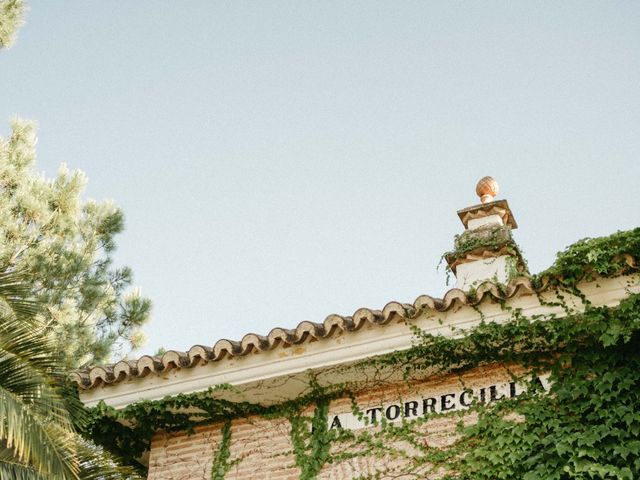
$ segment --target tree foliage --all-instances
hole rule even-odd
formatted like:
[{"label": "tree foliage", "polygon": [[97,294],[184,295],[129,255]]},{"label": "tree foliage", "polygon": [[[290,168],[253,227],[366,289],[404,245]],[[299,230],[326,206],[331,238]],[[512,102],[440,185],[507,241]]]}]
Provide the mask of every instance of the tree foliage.
[{"label": "tree foliage", "polygon": [[14,40],[18,29],[23,24],[23,17],[25,8],[23,0],[0,0],[0,48],[6,47],[10,47]]},{"label": "tree foliage", "polygon": [[58,348],[69,365],[74,367],[96,362],[108,361],[114,351],[119,355],[139,345],[142,340],[140,328],[149,318],[151,305],[149,300],[141,296],[137,290],[131,289],[132,275],[129,268],[114,268],[112,257],[115,247],[114,237],[123,229],[123,214],[112,202],[83,201],[81,197],[86,179],[81,171],[70,171],[62,164],[55,179],[48,179],[34,171],[36,135],[33,123],[15,120],[10,138],[0,140],[0,264],[25,273],[33,279],[33,293],[36,299],[44,305],[40,320],[53,327],[57,340]]}]

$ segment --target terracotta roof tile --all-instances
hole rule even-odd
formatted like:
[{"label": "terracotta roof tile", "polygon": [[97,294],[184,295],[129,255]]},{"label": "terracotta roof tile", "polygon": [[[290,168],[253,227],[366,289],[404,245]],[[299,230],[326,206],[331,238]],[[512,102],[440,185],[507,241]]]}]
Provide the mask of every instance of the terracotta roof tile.
[{"label": "terracotta roof tile", "polygon": [[103,384],[114,384],[130,378],[140,378],[152,373],[156,374],[177,368],[191,368],[212,361],[220,361],[228,357],[244,356],[253,352],[257,353],[282,347],[331,337],[340,332],[354,332],[368,324],[375,325],[385,325],[395,317],[413,318],[419,311],[426,310],[446,312],[456,305],[465,306],[474,306],[489,298],[504,300],[519,294],[531,294],[545,289],[546,283],[536,290],[528,277],[518,277],[509,282],[506,286],[488,282],[481,284],[472,296],[456,288],[447,291],[442,299],[435,298],[428,295],[421,295],[411,305],[391,301],[381,310],[373,310],[366,308],[360,308],[351,316],[330,315],[321,323],[303,321],[293,330],[277,327],[272,329],[267,336],[250,333],[246,335],[239,341],[221,339],[211,347],[196,344],[186,352],[170,350],[159,356],[146,355],[136,360],[124,360],[114,364],[97,366],[73,372],[70,377],[83,389],[91,389]]}]

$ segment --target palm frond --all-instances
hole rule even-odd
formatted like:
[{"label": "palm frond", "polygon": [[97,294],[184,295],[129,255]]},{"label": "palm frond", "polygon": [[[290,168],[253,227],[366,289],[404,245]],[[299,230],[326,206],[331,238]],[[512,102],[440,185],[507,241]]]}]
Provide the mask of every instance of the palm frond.
[{"label": "palm frond", "polygon": [[4,307],[9,309],[16,317],[24,319],[33,319],[39,311],[40,307],[39,303],[32,297],[32,290],[33,280],[23,273],[6,269],[0,270],[0,297]]},{"label": "palm frond", "polygon": [[46,477],[39,474],[30,467],[22,464],[10,461],[0,461],[0,479],[25,480],[46,480]]},{"label": "palm frond", "polygon": [[54,341],[42,325],[36,322],[29,323],[15,317],[5,317],[0,314],[0,354],[7,358],[19,359],[22,363],[43,375],[53,375],[62,370],[54,345]]},{"label": "palm frond", "polygon": [[84,480],[141,480],[145,479],[132,468],[120,465],[117,459],[100,447],[79,437],[79,443],[77,444],[78,450],[78,457],[80,460],[80,477]]},{"label": "palm frond", "polygon": [[33,467],[20,462],[16,459],[11,450],[4,448],[0,451],[0,479],[29,480],[46,480],[46,478],[33,469]]},{"label": "palm frond", "polygon": [[0,437],[8,449],[12,450],[17,461],[32,466],[36,472],[49,474],[52,478],[69,479],[78,479],[78,468],[74,455],[75,451],[71,438],[72,432],[57,425],[47,418],[40,415],[30,405],[23,402],[21,398],[4,389],[0,385]]},{"label": "palm frond", "polygon": [[53,339],[45,325],[37,320],[38,304],[32,300],[29,279],[20,273],[6,270],[0,272],[0,479],[33,480],[51,479],[70,480],[110,480],[141,479],[131,468],[120,466],[116,459],[78,434],[74,429],[74,424],[82,426],[84,411],[75,392],[66,390],[64,371]]},{"label": "palm frond", "polygon": [[18,398],[24,403],[29,404],[32,410],[66,428],[70,428],[71,423],[66,408],[65,400],[58,387],[55,374],[58,369],[55,353],[50,339],[47,335],[43,335],[42,330],[35,330],[27,323],[15,317],[7,318],[2,321],[0,316],[0,387]]}]

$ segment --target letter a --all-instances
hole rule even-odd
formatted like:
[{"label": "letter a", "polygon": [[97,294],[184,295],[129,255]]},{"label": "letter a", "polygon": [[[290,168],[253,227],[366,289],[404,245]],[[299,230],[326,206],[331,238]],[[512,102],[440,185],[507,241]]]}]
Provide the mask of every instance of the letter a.
[{"label": "letter a", "polygon": [[342,426],[340,420],[338,416],[334,416],[334,418],[331,424],[330,429],[338,428],[342,429]]}]

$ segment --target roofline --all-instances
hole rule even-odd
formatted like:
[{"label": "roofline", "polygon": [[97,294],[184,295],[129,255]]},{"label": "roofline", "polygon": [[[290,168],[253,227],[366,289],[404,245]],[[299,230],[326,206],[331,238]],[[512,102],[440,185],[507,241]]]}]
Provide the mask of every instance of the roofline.
[{"label": "roofline", "polygon": [[[425,295],[418,297],[412,305],[391,302],[381,311],[360,309],[350,317],[330,316],[321,324],[302,322],[295,330],[273,329],[266,338],[250,333],[240,342],[221,340],[209,349],[198,345],[185,352],[170,351],[159,357],[144,356],[137,360],[92,368],[81,372],[73,372],[72,379],[86,387],[80,391],[82,401],[88,406],[96,405],[101,400],[117,409],[142,400],[155,400],[171,395],[205,390],[214,385],[225,384],[248,387],[264,381],[339,364],[345,364],[399,350],[410,348],[415,337],[408,324],[412,323],[428,333],[452,335],[452,328],[470,328],[480,323],[480,317],[475,309],[482,302],[484,320],[500,322],[509,320],[509,313],[500,308],[498,302],[508,300],[510,305],[522,309],[525,314],[554,313],[565,314],[561,308],[542,305],[538,297],[547,286],[534,289],[529,278],[519,277],[505,286],[488,282],[480,285],[473,296],[458,289],[449,290],[441,301]],[[640,291],[637,277],[632,283],[627,275],[586,283],[581,289],[594,305],[616,305],[632,291]],[[581,308],[581,300],[575,298],[575,309]],[[543,296],[553,296],[550,291]]]},{"label": "roofline", "polygon": [[115,384],[130,378],[142,378],[151,373],[162,373],[177,368],[192,368],[202,364],[258,353],[332,337],[342,332],[354,332],[359,330],[365,325],[384,325],[390,322],[395,315],[404,318],[413,318],[419,311],[446,312],[457,306],[477,305],[489,297],[496,299],[508,299],[522,291],[533,294],[535,290],[529,278],[519,277],[510,281],[507,286],[489,281],[482,284],[471,294],[455,287],[447,291],[442,299],[424,295],[419,296],[412,304],[405,304],[393,301],[388,303],[382,310],[374,310],[367,308],[359,308],[352,316],[328,315],[322,323],[307,321],[300,322],[294,329],[274,328],[265,336],[249,332],[239,341],[224,339],[219,340],[211,347],[198,344],[193,346],[186,352],[174,350],[167,351],[161,356],[144,355],[135,360],[123,360],[113,364],[99,365],[72,372],[70,377],[82,389],[90,389],[105,385]]}]

